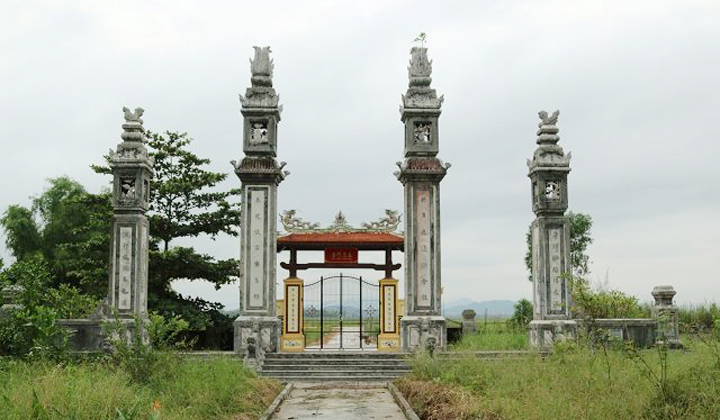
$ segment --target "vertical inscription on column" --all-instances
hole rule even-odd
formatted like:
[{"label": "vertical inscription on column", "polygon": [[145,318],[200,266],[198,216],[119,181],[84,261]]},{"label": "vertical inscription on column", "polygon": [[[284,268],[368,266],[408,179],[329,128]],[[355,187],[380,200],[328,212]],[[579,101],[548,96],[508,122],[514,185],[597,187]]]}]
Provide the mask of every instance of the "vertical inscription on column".
[{"label": "vertical inscription on column", "polygon": [[119,253],[118,260],[119,268],[118,275],[119,279],[118,288],[118,309],[131,309],[131,291],[132,269],[132,235],[133,229],[130,227],[119,227]]},{"label": "vertical inscription on column", "polygon": [[431,201],[432,195],[428,185],[417,187],[416,194],[416,201],[415,205],[417,214],[416,220],[417,220],[415,236],[416,244],[416,288],[417,292],[416,297],[417,306],[422,307],[431,307],[432,299],[432,261],[431,257],[432,231],[431,227],[432,215],[432,206]]},{"label": "vertical inscription on column", "polygon": [[299,333],[299,321],[298,317],[299,309],[299,286],[295,285],[288,285],[287,288],[287,294],[286,298],[287,302],[287,310],[286,317],[287,315],[286,333]]},{"label": "vertical inscription on column", "polygon": [[548,295],[549,310],[556,312],[563,312],[564,309],[563,304],[562,281],[559,277],[562,271],[561,260],[561,244],[562,232],[560,228],[548,228],[548,265],[549,269],[548,290]]},{"label": "vertical inscription on column", "polygon": [[539,237],[540,233],[539,227],[537,224],[533,227],[532,234],[532,246],[531,250],[532,254],[532,272],[534,291],[533,295],[534,301],[533,309],[536,314],[540,314],[542,286],[540,282],[540,261],[539,249],[540,239]]},{"label": "vertical inscription on column", "polygon": [[249,236],[249,259],[247,262],[249,265],[249,277],[247,280],[249,283],[249,307],[263,307],[264,300],[265,266],[265,213],[266,191],[262,190],[250,190],[248,196],[250,212],[250,220],[248,232]]},{"label": "vertical inscription on column", "polygon": [[[147,312],[147,287],[148,267],[147,265],[139,267],[138,273],[143,273],[142,277],[137,279],[137,288],[136,292],[139,296],[139,303],[140,307],[136,310],[142,313]],[[139,255],[146,255],[148,251],[148,243],[149,241],[145,224],[140,224],[139,229]],[[139,261],[143,261],[142,257],[137,260]]]},{"label": "vertical inscription on column", "polygon": [[384,306],[383,310],[384,316],[384,325],[383,329],[385,333],[396,333],[395,326],[395,319],[396,315],[395,306],[395,285],[384,285],[383,288],[383,300]]}]

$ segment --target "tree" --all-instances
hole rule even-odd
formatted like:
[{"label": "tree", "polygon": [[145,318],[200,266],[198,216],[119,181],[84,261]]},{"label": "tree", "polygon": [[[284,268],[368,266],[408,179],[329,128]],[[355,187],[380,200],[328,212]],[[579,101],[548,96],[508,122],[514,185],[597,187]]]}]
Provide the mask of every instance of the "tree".
[{"label": "tree", "polygon": [[[590,215],[581,213],[575,213],[571,211],[566,214],[570,224],[570,260],[573,277],[580,278],[586,276],[589,272],[589,266],[590,262],[589,257],[586,253],[587,248],[593,241],[591,235],[592,219]],[[527,250],[525,257],[525,265],[529,272],[529,280],[532,280],[532,229],[530,225],[526,234]]]},{"label": "tree", "polygon": [[34,197],[30,209],[16,204],[9,206],[0,219],[0,224],[6,232],[6,245],[17,260],[21,261],[38,254],[42,255],[52,274],[51,287],[67,284],[79,288],[82,292],[97,297],[105,296],[107,291],[108,239],[110,224],[110,193],[104,193],[98,195],[87,193],[83,186],[70,178],[63,176],[48,180],[49,186],[42,194]]}]

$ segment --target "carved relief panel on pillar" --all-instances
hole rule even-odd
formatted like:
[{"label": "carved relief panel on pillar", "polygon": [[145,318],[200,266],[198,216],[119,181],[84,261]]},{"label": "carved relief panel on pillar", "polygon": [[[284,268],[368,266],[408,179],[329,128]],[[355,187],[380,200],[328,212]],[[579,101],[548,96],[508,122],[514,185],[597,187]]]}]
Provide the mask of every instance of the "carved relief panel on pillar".
[{"label": "carved relief panel on pillar", "polygon": [[269,267],[268,242],[270,234],[269,229],[269,203],[270,187],[261,185],[257,186],[249,185],[245,189],[245,210],[243,223],[246,227],[243,232],[246,251],[243,255],[243,263],[244,271],[243,276],[245,280],[244,307],[248,313],[254,310],[267,311],[267,294],[268,282],[272,281],[268,277]]},{"label": "carved relief panel on pillar", "polygon": [[415,204],[417,217],[414,230],[415,245],[411,252],[415,252],[415,261],[416,281],[415,288],[416,292],[415,297],[415,304],[417,309],[433,309],[433,301],[434,295],[433,291],[434,279],[433,243],[434,235],[433,217],[434,216],[432,186],[428,184],[418,184],[415,189]]}]

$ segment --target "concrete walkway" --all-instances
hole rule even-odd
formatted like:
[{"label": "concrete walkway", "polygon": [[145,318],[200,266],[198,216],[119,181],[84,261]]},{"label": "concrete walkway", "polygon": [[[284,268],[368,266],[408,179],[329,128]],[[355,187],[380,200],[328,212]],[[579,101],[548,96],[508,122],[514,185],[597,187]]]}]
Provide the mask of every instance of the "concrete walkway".
[{"label": "concrete walkway", "polygon": [[350,420],[378,419],[391,420],[406,420],[405,416],[396,403],[384,383],[328,383],[324,384],[314,383],[296,383],[295,387],[271,419],[276,420],[305,420],[309,419]]}]

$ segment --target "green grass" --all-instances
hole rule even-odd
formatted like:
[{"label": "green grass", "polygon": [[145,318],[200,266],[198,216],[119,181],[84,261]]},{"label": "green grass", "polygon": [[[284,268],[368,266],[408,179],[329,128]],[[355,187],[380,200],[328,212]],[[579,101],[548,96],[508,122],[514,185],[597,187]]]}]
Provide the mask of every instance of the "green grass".
[{"label": "green grass", "polygon": [[506,324],[504,320],[493,320],[486,323],[482,322],[478,322],[478,333],[473,335],[468,335],[463,337],[460,342],[451,345],[450,350],[470,351],[475,350],[522,350],[527,349],[529,344],[527,331],[517,329],[509,328]]},{"label": "green grass", "polygon": [[4,420],[156,420],[236,420],[257,419],[282,388],[277,381],[257,377],[255,373],[245,369],[239,359],[191,360],[170,356],[164,365],[146,382],[133,381],[127,373],[102,361],[75,362],[60,364],[0,359],[0,418]]},{"label": "green grass", "polygon": [[[546,420],[555,418],[600,420],[621,419],[678,419],[715,420],[720,418],[720,369],[716,355],[705,345],[696,341],[688,341],[690,352],[670,352],[668,359],[668,379],[663,382],[655,381],[621,350],[609,350],[607,357],[600,351],[594,351],[585,346],[567,345],[557,348],[554,355],[544,358],[539,356],[505,357],[500,359],[480,359],[468,356],[453,360],[417,356],[412,360],[414,373],[398,380],[398,385],[423,420],[464,419]],[[641,352],[643,359],[656,374],[660,372],[659,351],[652,349]]]}]

